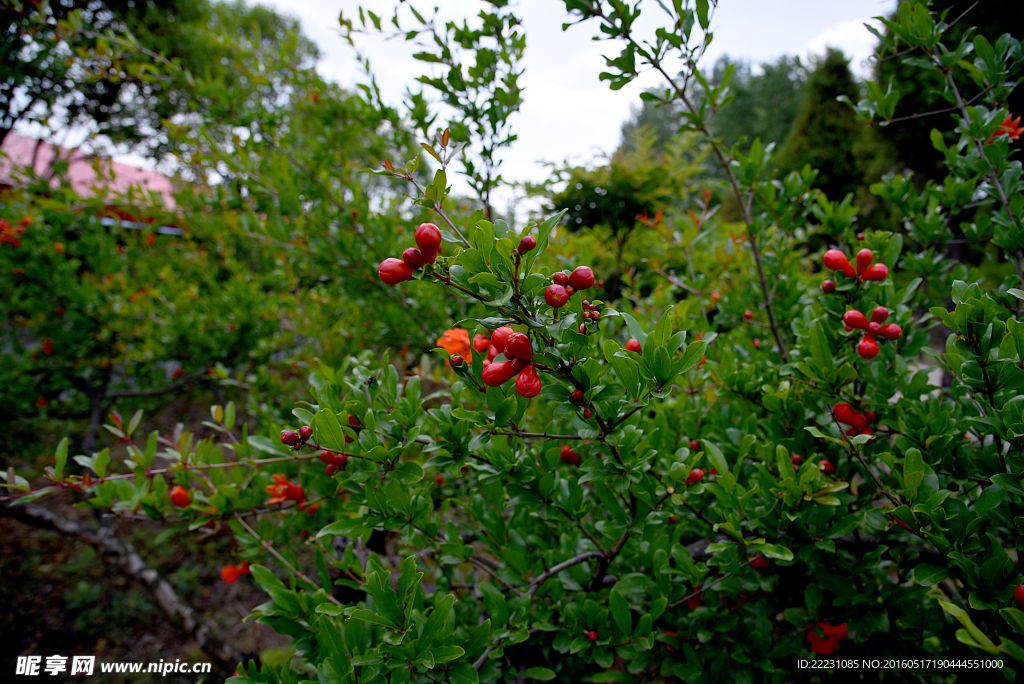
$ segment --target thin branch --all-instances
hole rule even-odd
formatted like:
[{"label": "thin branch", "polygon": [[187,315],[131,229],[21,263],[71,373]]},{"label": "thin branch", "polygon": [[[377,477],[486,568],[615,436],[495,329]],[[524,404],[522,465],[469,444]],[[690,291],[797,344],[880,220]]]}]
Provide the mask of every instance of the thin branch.
[{"label": "thin branch", "polygon": [[[269,552],[292,573],[316,589],[321,588],[320,585],[314,582],[299,569],[293,565],[286,559],[268,542],[262,539],[256,531],[240,518],[237,518],[239,524],[257,540],[263,548]],[[327,599],[336,605],[343,606],[343,604],[329,593],[326,594]]]},{"label": "thin branch", "polygon": [[598,552],[587,552],[554,566],[537,577],[530,585],[527,594],[532,597],[549,578],[568,568],[591,559],[598,558],[606,558],[605,554]]}]

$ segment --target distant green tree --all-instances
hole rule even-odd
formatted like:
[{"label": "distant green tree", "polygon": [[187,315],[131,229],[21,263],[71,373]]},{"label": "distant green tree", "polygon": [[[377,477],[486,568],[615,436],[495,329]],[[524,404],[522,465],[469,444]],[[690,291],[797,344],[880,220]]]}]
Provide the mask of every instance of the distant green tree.
[{"label": "distant green tree", "polygon": [[[292,52],[300,64],[312,64],[318,55],[315,43],[297,33],[298,22],[263,6],[249,6],[242,0],[221,3],[208,0],[71,0],[43,5],[25,0],[3,0],[0,11],[0,141],[20,122],[33,122],[48,128],[83,126],[117,144],[125,144],[143,154],[159,157],[169,151],[164,121],[195,122],[199,95],[180,80],[156,77],[148,69],[159,57],[176,62],[185,70],[218,82],[226,89],[242,77],[234,66],[233,55],[222,39],[256,33],[264,48],[278,46],[298,35],[298,46]],[[106,47],[107,54],[130,55],[131,60],[110,74],[110,62],[103,59],[100,37],[110,32],[133,35],[138,45]],[[53,22],[69,19],[75,12],[82,30],[73,34],[55,31]]]},{"label": "distant green tree", "polygon": [[865,172],[869,155],[865,139],[867,127],[849,107],[836,99],[844,95],[855,102],[860,97],[860,89],[849,68],[849,62],[842,52],[830,48],[809,77],[804,101],[797,119],[776,157],[781,175],[809,166],[819,169],[816,185],[830,200],[840,200],[850,193],[856,194],[866,184]]}]

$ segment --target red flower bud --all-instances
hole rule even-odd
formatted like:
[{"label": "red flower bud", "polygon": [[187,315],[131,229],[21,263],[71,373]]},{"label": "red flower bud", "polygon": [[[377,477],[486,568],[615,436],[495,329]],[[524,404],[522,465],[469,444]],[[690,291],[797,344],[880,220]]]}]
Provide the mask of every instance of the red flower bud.
[{"label": "red flower bud", "polygon": [[434,479],[436,485],[441,486],[444,484],[445,480],[441,475],[436,475]]},{"label": "red flower bud", "polygon": [[864,314],[856,310],[848,310],[843,316],[843,321],[845,325],[855,329],[867,330],[869,323]]},{"label": "red flower bud", "polygon": [[860,233],[856,234],[856,239],[859,241],[863,241],[867,238],[866,237],[864,233]]},{"label": "red flower bud", "polygon": [[298,431],[300,439],[303,442],[308,441],[313,435],[313,429],[309,426],[301,426]]},{"label": "red flower bud", "polygon": [[880,335],[887,340],[894,340],[899,339],[902,335],[902,328],[897,324],[893,323],[882,326],[880,330]]},{"label": "red flower bud", "polygon": [[513,377],[527,364],[519,359],[514,359],[509,361],[491,363],[488,367],[483,370],[482,379],[485,385],[493,387],[500,386]]},{"label": "red flower bud", "polygon": [[459,367],[463,364],[464,360],[462,356],[458,354],[451,355],[451,365],[454,367]]},{"label": "red flower bud", "polygon": [[703,470],[699,468],[696,468],[691,470],[685,482],[688,485],[694,484],[703,480],[705,474]]},{"label": "red flower bud", "polygon": [[636,338],[630,338],[625,345],[625,349],[630,352],[641,353],[642,349],[641,345]]},{"label": "red flower bud", "polygon": [[700,449],[700,443],[697,439],[692,439],[689,443],[689,447],[690,449],[695,451]]},{"label": "red flower bud", "polygon": [[556,309],[565,306],[569,299],[569,294],[564,286],[557,284],[553,284],[548,286],[545,292],[545,300],[548,305]]},{"label": "red flower bud", "polygon": [[486,351],[492,343],[490,338],[484,335],[476,334],[473,339],[473,345],[475,352],[482,353]]},{"label": "red flower bud", "polygon": [[748,321],[753,319],[753,312],[750,310],[746,310],[743,314],[743,319]]},{"label": "red flower bud", "polygon": [[878,306],[873,309],[871,313],[871,321],[876,322],[880,324],[884,323],[888,317],[889,311],[886,307]]},{"label": "red flower bud", "polygon": [[847,256],[841,251],[834,249],[830,249],[825,254],[822,261],[827,269],[835,271],[841,271],[849,277],[855,277],[856,273],[853,267],[850,263]]},{"label": "red flower bud", "polygon": [[762,345],[761,339],[757,338],[752,339],[752,344],[755,349],[759,349]]},{"label": "red flower bud", "polygon": [[597,640],[598,639],[598,635],[596,631],[591,630],[587,633],[587,637],[589,641],[593,642]]},{"label": "red flower bud", "polygon": [[791,455],[791,462],[795,467],[799,467],[803,461],[802,456],[798,454]]},{"label": "red flower bud", "polygon": [[531,235],[527,235],[522,237],[522,238],[517,249],[520,254],[525,254],[537,247],[537,241],[535,237]]},{"label": "red flower bud", "polygon": [[874,255],[870,249],[864,248],[859,251],[856,257],[856,270],[858,275],[862,275],[866,271],[873,261]]},{"label": "red flower bud", "polygon": [[496,349],[498,353],[502,353],[505,351],[509,338],[514,332],[513,328],[506,326],[502,326],[493,331],[491,338],[491,343]]},{"label": "red flower bud", "polygon": [[880,263],[876,263],[869,268],[862,274],[861,278],[866,281],[881,281],[888,277],[889,273],[888,267],[884,264]]},{"label": "red flower bud", "polygon": [[534,366],[531,364],[525,367],[519,375],[515,384],[516,391],[524,398],[531,398],[535,397],[541,392],[542,384],[540,377],[538,375]]},{"label": "red flower bud", "polygon": [[560,459],[564,462],[571,465],[578,464],[579,458],[575,451],[568,446],[561,446]]},{"label": "red flower bud", "polygon": [[832,474],[835,472],[835,468],[831,462],[827,460],[822,459],[819,463],[824,474]]},{"label": "red flower bud", "polygon": [[299,433],[293,430],[284,430],[281,434],[281,442],[288,446],[296,446],[300,441],[300,437]]},{"label": "red flower bud", "polygon": [[595,277],[590,267],[586,266],[578,266],[569,277],[569,283],[576,291],[585,290],[593,286],[595,282]]},{"label": "red flower bud", "polygon": [[763,556],[756,556],[750,563],[751,567],[758,569],[765,569],[768,567],[768,563],[767,559]]},{"label": "red flower bud", "polygon": [[563,287],[569,284],[569,277],[566,273],[562,272],[557,272],[552,275],[552,282]]},{"label": "red flower bud", "polygon": [[867,335],[872,336],[876,336],[880,333],[882,326],[878,322],[872,321],[868,323]]},{"label": "red flower bud", "polygon": [[173,505],[183,508],[188,507],[191,502],[190,497],[187,490],[179,485],[175,485],[170,491],[170,500]]},{"label": "red flower bud", "polygon": [[531,344],[527,335],[518,332],[514,332],[509,337],[504,352],[506,357],[510,359],[520,359],[527,362],[531,361],[533,356],[533,352]]},{"label": "red flower bud", "polygon": [[1020,585],[1013,589],[1013,599],[1019,609],[1024,610],[1024,585]]},{"label": "red flower bud", "polygon": [[865,336],[858,344],[856,349],[858,353],[862,358],[870,360],[879,354],[879,346],[873,337]]},{"label": "red flower bud", "polygon": [[402,261],[408,266],[413,269],[421,268],[426,262],[421,252],[417,248],[410,247],[405,250],[402,255]]},{"label": "red flower bud", "polygon": [[413,269],[400,259],[392,258],[386,258],[379,266],[379,277],[385,283],[391,285],[396,285],[412,278],[413,274]]},{"label": "red flower bud", "polygon": [[865,419],[868,423],[872,423],[876,421],[879,415],[873,410],[869,410],[863,414]]},{"label": "red flower bud", "polygon": [[583,418],[587,420],[589,420],[592,416],[592,411],[588,408],[584,408],[583,413]]},{"label": "red flower bud", "polygon": [[426,262],[433,263],[436,259],[442,240],[442,236],[440,231],[437,226],[431,223],[423,223],[418,226],[414,234],[414,238]]},{"label": "red flower bud", "polygon": [[572,392],[571,397],[573,401],[578,402],[583,401],[584,397],[584,393],[581,389],[577,389]]},{"label": "red flower bud", "polygon": [[867,423],[865,417],[853,409],[847,403],[836,403],[833,408],[836,418],[840,423],[852,426],[858,428],[866,427]]},{"label": "red flower bud", "polygon": [[573,295],[575,291],[574,287],[570,284],[565,286],[565,290],[568,296],[570,297]]},{"label": "red flower bud", "polygon": [[835,292],[836,288],[836,282],[827,279],[822,282],[821,287],[822,291],[826,294]]},{"label": "red flower bud", "polygon": [[578,330],[579,334],[586,335],[587,333],[586,323],[581,323]]}]

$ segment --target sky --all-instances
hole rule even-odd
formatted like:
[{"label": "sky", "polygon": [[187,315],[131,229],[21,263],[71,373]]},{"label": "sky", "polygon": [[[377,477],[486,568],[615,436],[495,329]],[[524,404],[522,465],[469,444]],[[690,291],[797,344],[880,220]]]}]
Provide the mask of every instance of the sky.
[{"label": "sky", "polygon": [[[660,76],[650,71],[617,92],[598,79],[605,66],[603,56],[617,47],[613,43],[591,40],[597,24],[586,23],[561,30],[567,18],[563,3],[556,0],[519,0],[510,6],[520,19],[527,38],[522,84],[524,103],[511,124],[519,139],[502,156],[501,174],[509,181],[536,182],[548,176],[547,162],[587,163],[613,151],[619,144],[621,126],[640,103],[639,93],[660,83]],[[876,41],[862,24],[895,9],[896,0],[720,0],[711,22],[715,37],[702,63],[708,67],[721,55],[761,62],[789,53],[805,57],[823,53],[826,47],[840,47],[851,59],[851,66],[861,78],[870,75],[869,57]],[[300,19],[302,30],[318,44],[322,57],[317,69],[327,77],[349,87],[368,81],[354,49],[339,36],[339,13],[356,20],[359,0],[260,0],[282,13]],[[398,106],[406,89],[419,87],[415,80],[427,66],[411,58],[418,49],[413,43],[368,34],[357,36],[357,46],[368,58],[386,103]],[[459,19],[475,15],[484,5],[478,0],[440,0],[440,19]],[[636,30],[650,34],[665,16],[655,1],[647,0]],[[364,4],[387,18],[394,1],[370,0]],[[515,193],[506,187],[496,198],[496,208],[503,212]],[[469,185],[457,175],[452,179],[455,193],[469,193]],[[429,11],[434,5],[412,0],[421,12]],[[128,155],[120,160],[137,164],[141,161]]]}]

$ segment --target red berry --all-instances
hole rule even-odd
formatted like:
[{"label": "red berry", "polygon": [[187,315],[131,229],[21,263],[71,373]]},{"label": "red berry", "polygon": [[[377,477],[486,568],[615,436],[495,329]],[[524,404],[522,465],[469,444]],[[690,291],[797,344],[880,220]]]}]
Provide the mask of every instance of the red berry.
[{"label": "red berry", "polygon": [[451,355],[451,365],[454,367],[459,367],[463,364],[464,360],[462,356],[458,354]]},{"label": "red berry", "polygon": [[689,443],[689,448],[692,450],[698,450],[700,447],[700,443],[697,439],[692,439]]},{"label": "red berry", "polygon": [[441,475],[436,475],[434,479],[435,483],[439,486],[441,486],[444,484],[445,480]]},{"label": "red berry", "polygon": [[884,264],[880,263],[876,263],[866,270],[861,276],[862,279],[866,281],[880,281],[885,279],[889,274],[889,268]]},{"label": "red berry", "polygon": [[574,466],[579,460],[579,458],[575,451],[568,446],[563,446],[561,449],[560,457],[563,462]]},{"label": "red berry", "polygon": [[596,322],[596,321],[600,320],[601,316],[601,313],[596,311],[592,311],[594,312],[591,312],[591,319]]},{"label": "red berry", "polygon": [[596,631],[591,630],[587,633],[587,637],[589,641],[594,642],[598,639],[598,635]]},{"label": "red berry", "polygon": [[768,567],[768,563],[767,559],[763,556],[756,556],[750,563],[751,567],[758,569],[765,569]]},{"label": "red berry", "polygon": [[625,349],[630,352],[641,353],[642,349],[640,342],[635,338],[630,338],[625,345]]},{"label": "red berry", "polygon": [[853,267],[850,263],[847,256],[841,251],[834,249],[830,249],[824,255],[823,260],[825,267],[833,271],[841,271],[849,277],[855,277],[856,273]]},{"label": "red berry", "polygon": [[172,504],[179,507],[184,508],[189,506],[191,502],[190,497],[187,490],[179,485],[175,485],[170,491],[170,499]]},{"label": "red berry", "polygon": [[705,474],[703,470],[699,468],[696,468],[691,470],[685,482],[688,485],[694,484],[703,480]]},{"label": "red berry", "polygon": [[379,277],[385,283],[391,285],[396,285],[412,278],[414,270],[403,261],[395,258],[386,258],[379,266]]},{"label": "red berry", "polygon": [[897,324],[888,324],[881,327],[879,333],[884,339],[892,341],[898,339],[902,336],[902,328]]},{"label": "red berry", "polygon": [[1018,585],[1013,591],[1013,597],[1014,601],[1019,609],[1024,610],[1024,585]]},{"label": "red berry", "polygon": [[865,419],[868,423],[872,423],[876,421],[879,415],[873,410],[869,410],[863,414]]},{"label": "red berry", "polygon": [[301,426],[299,429],[299,436],[301,441],[304,442],[308,441],[313,435],[313,429],[309,426]]},{"label": "red berry", "polygon": [[566,445],[562,445],[560,452],[563,458],[574,452],[573,451],[570,446]]},{"label": "red berry", "polygon": [[545,300],[547,304],[553,308],[562,308],[568,301],[570,296],[565,287],[558,284],[551,284],[545,291]]},{"label": "red berry", "polygon": [[510,327],[506,326],[502,326],[493,331],[491,338],[491,343],[496,350],[496,355],[505,351],[509,338],[515,331]]},{"label": "red berry", "polygon": [[338,467],[333,464],[329,464],[325,469],[325,474],[329,477],[334,475],[338,471]]},{"label": "red berry", "polygon": [[867,424],[865,417],[853,409],[848,404],[840,402],[835,404],[833,408],[836,418],[840,423],[857,428],[864,428]]},{"label": "red berry", "polygon": [[870,360],[879,354],[879,346],[873,337],[865,336],[858,344],[856,348],[858,353],[862,358]]},{"label": "red berry", "polygon": [[574,289],[579,291],[588,289],[595,284],[595,277],[590,267],[586,266],[578,266],[569,277],[569,283]]},{"label": "red berry", "polygon": [[513,377],[527,364],[517,358],[512,360],[503,362],[494,362],[483,369],[482,375],[482,379],[485,385],[493,387],[500,386]]},{"label": "red berry", "polygon": [[592,416],[592,411],[588,408],[584,408],[583,413],[583,418],[589,420]]},{"label": "red berry", "polygon": [[710,476],[717,476],[718,472],[716,468],[712,467],[709,473]]},{"label": "red berry", "polygon": [[876,322],[880,324],[884,323],[888,317],[889,311],[886,307],[878,306],[873,309],[871,313],[871,321]]},{"label": "red berry", "polygon": [[478,353],[484,353],[491,346],[492,342],[490,338],[481,334],[475,334],[473,340],[473,348]]},{"label": "red berry", "polygon": [[746,310],[743,314],[743,318],[748,321],[753,319],[753,312],[750,310]]},{"label": "red berry", "polygon": [[675,515],[671,515],[669,518],[669,520],[672,524],[673,523],[677,522],[677,518]]},{"label": "red berry", "polygon": [[760,349],[760,348],[762,344],[761,340],[758,338],[754,338],[752,341],[752,345],[753,345],[755,349]]},{"label": "red berry", "polygon": [[864,233],[858,233],[855,238],[859,241],[864,241],[866,237]]},{"label": "red berry", "polygon": [[843,316],[843,321],[846,326],[854,329],[867,330],[869,323],[864,314],[856,310],[848,310]]},{"label": "red berry", "polygon": [[300,436],[299,433],[293,430],[284,430],[281,434],[281,442],[288,446],[294,446],[298,444],[300,440]]},{"label": "red berry", "polygon": [[524,254],[530,252],[537,246],[537,241],[535,237],[531,235],[523,236],[517,249],[520,254]]},{"label": "red berry", "polygon": [[505,356],[510,359],[520,359],[527,362],[531,361],[533,356],[533,350],[528,336],[522,333],[514,332],[509,337],[504,352]]},{"label": "red berry", "polygon": [[419,225],[414,233],[414,238],[426,262],[433,263],[435,260],[442,241],[442,236],[440,231],[437,226],[431,223],[424,223]]},{"label": "red berry", "polygon": [[334,456],[333,452],[326,450],[321,450],[318,456],[319,460],[328,465],[332,464],[334,460]]},{"label": "red berry", "polygon": [[532,398],[537,396],[541,392],[542,384],[534,366],[530,364],[523,369],[516,381],[515,386],[517,392],[524,398]]},{"label": "red berry", "polygon": [[856,270],[858,275],[864,274],[873,261],[874,257],[872,251],[866,248],[859,251],[856,257]]},{"label": "red berry", "polygon": [[421,268],[426,262],[421,252],[417,248],[410,247],[405,250],[402,255],[402,261],[408,266],[413,269]]},{"label": "red berry", "polygon": [[836,284],[834,281],[826,279],[821,283],[821,288],[824,293],[831,293],[835,292],[836,288]]},{"label": "red berry", "polygon": [[572,392],[571,397],[573,401],[578,402],[583,401],[584,397],[584,393],[581,389],[577,389]]},{"label": "red berry", "polygon": [[824,474],[833,474],[836,470],[829,460],[822,459],[819,463]]},{"label": "red berry", "polygon": [[569,277],[566,273],[562,272],[557,272],[552,275],[552,282],[563,287],[569,284]]},{"label": "red berry", "polygon": [[799,467],[803,461],[802,456],[798,454],[791,455],[791,462],[794,466]]},{"label": "red berry", "polygon": [[565,290],[568,296],[571,297],[575,292],[575,288],[571,285],[565,285]]}]

